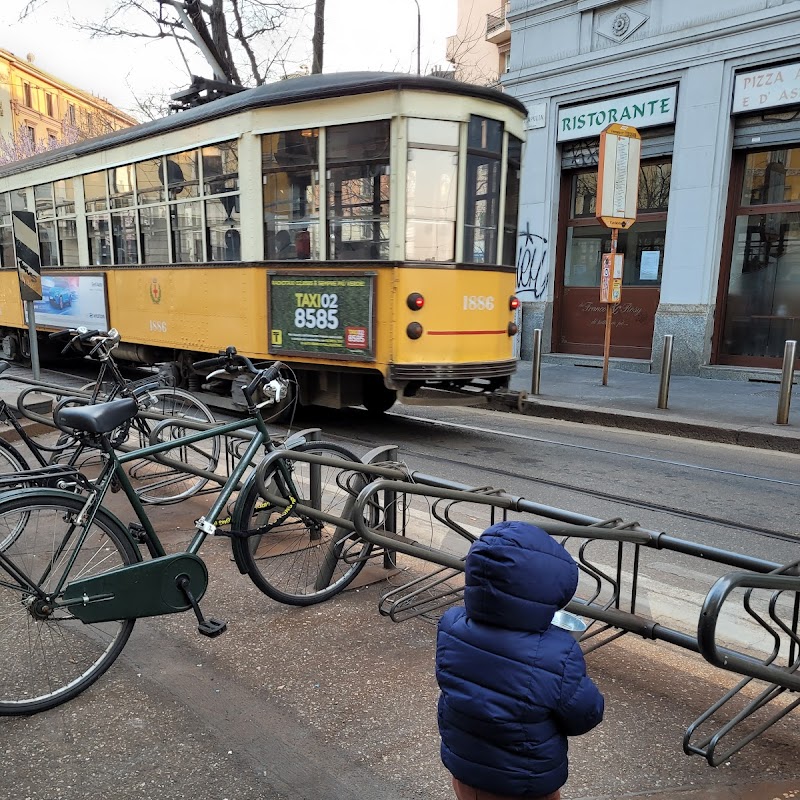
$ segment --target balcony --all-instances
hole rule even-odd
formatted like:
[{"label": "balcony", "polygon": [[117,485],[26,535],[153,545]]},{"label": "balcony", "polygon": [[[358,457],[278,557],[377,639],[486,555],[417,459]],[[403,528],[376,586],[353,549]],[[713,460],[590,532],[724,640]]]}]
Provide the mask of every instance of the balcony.
[{"label": "balcony", "polygon": [[501,45],[509,42],[511,37],[510,25],[507,19],[507,15],[510,6],[510,2],[505,2],[501,8],[487,15],[486,30],[486,41],[496,45]]}]

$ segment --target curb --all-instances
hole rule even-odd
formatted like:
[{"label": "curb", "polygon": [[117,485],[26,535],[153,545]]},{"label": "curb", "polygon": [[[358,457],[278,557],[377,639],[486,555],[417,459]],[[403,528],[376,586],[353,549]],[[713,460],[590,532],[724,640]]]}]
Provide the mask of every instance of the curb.
[{"label": "curb", "polygon": [[585,424],[616,428],[754,448],[800,454],[800,433],[784,434],[772,433],[757,427],[736,428],[684,418],[678,419],[669,419],[634,411],[621,412],[603,409],[590,408],[578,404],[548,401],[527,397],[525,392],[505,392],[494,394],[489,401],[490,409]]}]

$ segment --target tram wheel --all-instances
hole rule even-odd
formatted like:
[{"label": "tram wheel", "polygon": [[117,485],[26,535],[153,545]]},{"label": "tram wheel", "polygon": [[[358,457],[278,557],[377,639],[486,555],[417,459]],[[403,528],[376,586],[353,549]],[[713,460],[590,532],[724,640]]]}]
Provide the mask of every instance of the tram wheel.
[{"label": "tram wheel", "polygon": [[362,402],[364,406],[370,414],[382,414],[391,408],[396,401],[397,397],[396,391],[389,389],[383,384],[382,380],[373,380],[365,381]]}]

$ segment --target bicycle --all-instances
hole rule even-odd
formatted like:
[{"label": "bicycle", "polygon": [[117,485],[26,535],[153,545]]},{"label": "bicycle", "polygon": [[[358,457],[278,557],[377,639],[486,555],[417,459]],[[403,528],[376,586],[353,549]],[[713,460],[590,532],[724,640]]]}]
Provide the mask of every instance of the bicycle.
[{"label": "bicycle", "polygon": [[[231,521],[223,516],[229,499],[238,490],[231,518],[246,524],[259,518],[265,506],[255,487],[255,470],[243,479],[257,453],[276,450],[260,411],[280,401],[288,382],[279,377],[280,362],[260,370],[230,347],[223,355],[196,363],[198,369],[209,367],[232,374],[246,372],[253,377],[243,391],[249,417],[119,455],[109,441],[109,434],[135,417],[138,409],[135,399],[125,398],[94,405],[62,408],[59,421],[102,450],[106,462],[85,496],[45,487],[21,489],[0,497],[0,537],[24,518],[24,532],[0,555],[0,628],[3,644],[0,654],[0,715],[28,715],[52,708],[75,697],[98,679],[120,654],[138,618],[193,610],[200,634],[213,637],[223,633],[228,623],[203,614],[199,604],[209,583],[207,569],[198,552],[208,535],[230,536],[234,560],[241,574],[254,574],[253,556],[247,539],[264,536],[293,516],[320,553],[327,551],[329,564],[347,546],[347,538],[335,523],[347,515],[354,502],[353,495],[321,468],[299,485],[297,472],[279,464],[272,474],[272,488],[280,494],[282,507],[270,510],[271,519],[257,528],[221,530],[216,521],[225,524]],[[190,446],[212,436],[226,436],[253,426],[256,431],[207,513],[195,522],[195,532],[185,552],[167,555],[123,466],[137,459],[162,454],[175,447]],[[295,450],[337,457],[333,472],[358,471],[358,456],[333,443],[300,441],[291,445]],[[102,503],[111,485],[120,486],[139,521],[126,528]],[[342,590],[364,564],[361,560],[339,563],[330,573],[328,594]],[[140,543],[149,552],[149,560],[143,560]],[[300,504],[304,513],[294,514]]]},{"label": "bicycle", "polygon": [[[51,334],[51,338],[67,335],[71,337],[63,349],[62,354],[82,345],[90,348],[86,357],[100,362],[98,378],[80,389],[90,393],[87,402],[94,404],[102,400],[112,400],[118,397],[135,397],[139,398],[140,414],[111,435],[111,439],[117,449],[128,450],[150,442],[151,420],[167,417],[215,423],[214,416],[207,406],[188,392],[178,388],[160,386],[150,375],[139,381],[129,381],[122,374],[112,354],[121,341],[116,328],[106,332],[81,328]],[[162,505],[179,502],[200,492],[208,482],[175,466],[167,467],[146,459],[130,464],[129,474],[137,483],[137,491],[142,501],[149,504]],[[181,451],[181,461],[212,472],[216,468],[220,453],[220,439],[210,438],[203,449],[192,446]],[[70,465],[77,463],[78,454],[70,451],[70,436],[64,435],[56,444],[56,454],[52,463],[61,462],[66,456]],[[55,408],[54,415],[65,405],[84,401],[65,396]],[[180,436],[180,429],[172,429],[172,436]]]}]

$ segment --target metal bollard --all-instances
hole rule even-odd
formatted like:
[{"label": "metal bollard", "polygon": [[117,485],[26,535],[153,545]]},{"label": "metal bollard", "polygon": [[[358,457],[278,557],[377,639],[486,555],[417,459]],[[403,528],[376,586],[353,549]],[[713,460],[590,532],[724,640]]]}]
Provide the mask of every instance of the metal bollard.
[{"label": "metal bollard", "polygon": [[658,400],[658,409],[668,409],[668,400],[672,361],[673,341],[673,335],[667,334],[664,338],[663,352]]},{"label": "metal bollard", "polygon": [[536,395],[540,394],[540,386],[542,346],[542,329],[537,328],[533,332],[532,370],[531,394]]},{"label": "metal bollard", "polygon": [[783,360],[781,384],[780,386],[776,424],[783,425],[789,424],[789,415],[794,373],[794,366],[796,358],[797,340],[786,340]]}]

